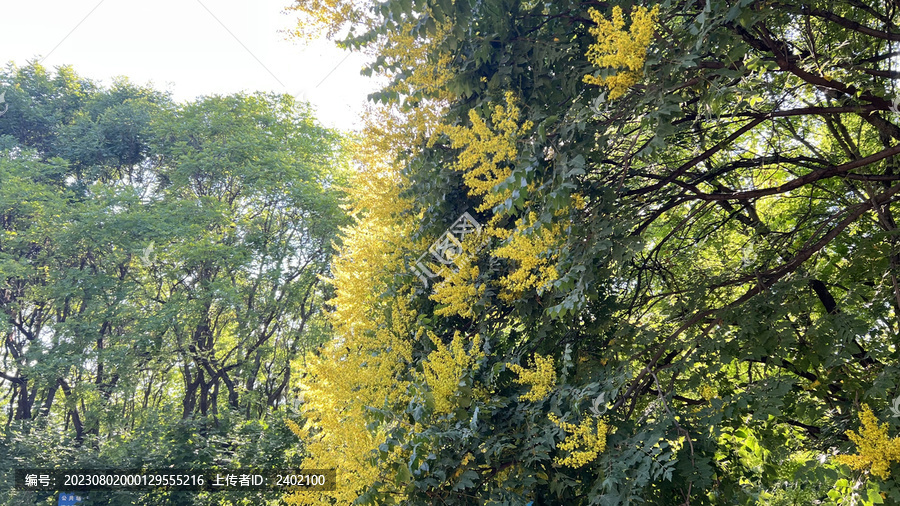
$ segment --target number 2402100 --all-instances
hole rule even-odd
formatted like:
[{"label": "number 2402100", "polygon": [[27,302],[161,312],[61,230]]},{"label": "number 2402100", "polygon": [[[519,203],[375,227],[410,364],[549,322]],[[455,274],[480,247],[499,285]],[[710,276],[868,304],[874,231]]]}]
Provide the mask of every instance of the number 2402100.
[{"label": "number 2402100", "polygon": [[286,487],[290,486],[299,487],[326,486],[326,476],[322,474],[290,474],[288,475],[277,475],[276,480],[276,487]]}]

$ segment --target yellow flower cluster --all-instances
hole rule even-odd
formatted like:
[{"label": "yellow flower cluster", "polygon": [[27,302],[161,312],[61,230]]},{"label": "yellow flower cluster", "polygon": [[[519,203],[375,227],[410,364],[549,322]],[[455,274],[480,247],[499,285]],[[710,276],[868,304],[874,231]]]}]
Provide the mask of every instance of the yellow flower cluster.
[{"label": "yellow flower cluster", "polygon": [[[534,125],[529,121],[520,122],[521,112],[511,91],[505,94],[505,105],[495,105],[491,117],[491,127],[474,109],[469,111],[471,126],[439,126],[437,132],[447,134],[452,148],[461,150],[453,169],[462,172],[470,196],[483,198],[477,209],[481,211],[489,210],[511,196],[511,191],[497,191],[495,187],[510,176],[518,151],[517,143]],[[492,217],[485,230],[485,235],[507,240],[506,244],[494,250],[493,256],[515,261],[516,268],[498,282],[503,290],[499,294],[504,300],[513,300],[529,289],[545,289],[559,277],[555,267],[559,246],[567,225],[559,223],[530,230],[537,222],[537,214],[530,214],[518,220],[514,231],[496,228],[500,215]],[[480,292],[473,293],[470,285],[451,282],[452,295],[438,295],[446,303],[457,302],[445,309],[442,314],[467,314],[472,302],[481,296]],[[576,207],[583,208],[585,203],[583,198],[577,198]],[[526,190],[531,193],[536,189],[531,184]]]},{"label": "yellow flower cluster", "polygon": [[473,305],[483,296],[486,287],[482,284],[476,287],[475,283],[479,274],[478,266],[472,264],[472,258],[467,251],[456,258],[457,272],[451,272],[445,276],[444,280],[436,285],[433,293],[430,298],[445,306],[435,310],[434,313],[439,316],[456,314],[463,317],[474,317]]},{"label": "yellow flower cluster", "polygon": [[539,291],[545,289],[559,277],[555,266],[561,241],[564,236],[566,224],[559,222],[530,231],[527,230],[537,223],[537,215],[532,211],[527,217],[516,221],[516,228],[509,236],[508,243],[492,251],[495,257],[513,260],[517,263],[516,269],[502,279],[501,283],[507,291],[500,293],[501,298],[511,300],[521,296],[522,292],[534,288]]},{"label": "yellow flower cluster", "polygon": [[454,76],[451,53],[440,52],[436,61],[428,61],[429,55],[435,51],[437,45],[447,36],[449,25],[440,25],[434,37],[424,41],[411,34],[415,25],[410,23],[389,35],[391,42],[380,47],[379,55],[384,58],[389,67],[396,66],[399,70],[389,71],[384,77],[393,78],[403,72],[403,79],[398,80],[388,88],[404,95],[410,95],[415,92],[424,92],[443,99],[453,99],[445,85]]},{"label": "yellow flower cluster", "polygon": [[606,434],[609,428],[603,419],[592,416],[586,417],[577,425],[561,421],[554,413],[548,413],[549,420],[569,434],[556,448],[570,453],[567,457],[553,459],[557,465],[570,467],[574,469],[580,468],[596,459],[598,455],[606,449]]},{"label": "yellow flower cluster", "polygon": [[358,5],[352,0],[295,0],[293,4],[285,8],[298,14],[298,24],[293,33],[294,36],[304,40],[310,40],[320,37],[324,31],[328,37],[332,37],[347,23],[357,20],[362,13]]},{"label": "yellow flower cluster", "polygon": [[363,487],[380,479],[390,463],[381,463],[383,467],[372,466],[371,452],[384,438],[383,432],[367,430],[366,406],[399,405],[408,405],[407,384],[400,376],[412,359],[411,344],[417,336],[416,313],[408,307],[408,297],[393,298],[386,317],[372,309],[365,313],[371,320],[350,322],[334,322],[338,338],[320,348],[319,353],[306,356],[308,377],[303,386],[305,402],[303,406],[307,422],[301,431],[311,456],[304,460],[304,466],[311,468],[339,468],[347,470],[339,476],[337,488],[329,493],[298,491],[284,498],[288,504],[327,504],[331,500],[348,505],[360,494]]},{"label": "yellow flower cluster", "polygon": [[[451,95],[444,84],[453,74],[450,53],[436,53],[435,48],[442,43],[446,29],[441,25],[431,37],[419,40],[411,35],[412,24],[400,27],[369,43],[366,50],[385,59],[379,77],[392,84],[385,90],[399,97],[387,104],[374,104],[365,112],[363,133],[353,139],[348,151],[353,153],[354,177],[346,190],[350,197],[346,207],[355,223],[343,230],[342,244],[332,269],[335,309],[330,315],[335,338],[306,359],[304,427],[288,425],[303,439],[310,456],[303,463],[310,468],[341,468],[335,490],[323,492],[296,492],[283,498],[289,504],[351,504],[365,488],[378,481],[389,482],[384,476],[392,475],[391,465],[402,457],[398,452],[377,463],[371,459],[372,451],[384,440],[386,427],[369,431],[366,406],[406,406],[409,401],[406,376],[399,373],[410,367],[412,344],[420,333],[415,312],[409,308],[409,293],[386,299],[383,294],[398,272],[407,272],[402,259],[428,246],[409,241],[419,223],[410,201],[401,197],[401,189],[408,185],[402,171],[405,158],[419,152],[436,130]],[[290,9],[300,16],[295,36],[302,38],[316,37],[324,31],[331,37],[344,32],[350,24],[363,33],[381,23],[379,14],[352,0],[294,0]],[[438,367],[427,369],[436,382],[454,374]],[[432,94],[411,107],[403,101],[419,92]],[[460,357],[452,342],[447,353],[452,357]],[[402,502],[403,491],[396,489],[396,497]],[[457,301],[453,307],[462,309],[464,301]]]},{"label": "yellow flower cluster", "polygon": [[517,364],[506,364],[509,369],[516,373],[519,377],[513,380],[519,384],[532,386],[529,392],[520,396],[520,400],[533,401],[541,401],[549,394],[556,382],[556,374],[554,366],[554,359],[550,356],[542,356],[536,353],[534,357],[530,362],[530,368],[525,368]]},{"label": "yellow flower cluster", "polygon": [[418,331],[416,312],[409,307],[410,298],[402,296],[386,299],[381,295],[395,273],[403,270],[407,247],[416,251],[422,246],[402,241],[418,227],[415,217],[406,212],[411,204],[399,196],[404,179],[396,161],[397,151],[405,147],[389,137],[397,131],[389,125],[390,111],[374,111],[364,134],[353,149],[357,169],[347,190],[350,196],[347,209],[355,219],[354,224],[344,230],[340,254],[333,262],[331,282],[335,289],[334,310],[329,316],[336,337],[316,353],[307,355],[303,410],[307,420],[306,427],[290,427],[295,432],[300,432],[310,456],[303,463],[309,468],[342,468],[335,491],[291,493],[283,499],[289,504],[350,504],[370,484],[383,478],[389,463],[372,464],[371,453],[384,438],[383,432],[369,431],[366,406],[406,405],[409,401],[401,374],[412,360],[411,350]]},{"label": "yellow flower cluster", "polygon": [[[429,354],[427,360],[423,365],[423,375],[432,392],[435,404],[435,413],[439,415],[451,412],[456,406],[455,398],[464,374],[471,370],[476,361],[484,357],[481,347],[480,335],[476,334],[470,344],[462,334],[456,332],[449,346],[444,345],[440,338],[433,333],[427,332],[437,349]],[[466,344],[469,344],[469,351],[466,350]]]},{"label": "yellow flower cluster", "polygon": [[505,96],[506,106],[496,105],[491,116],[493,131],[474,109],[469,111],[469,118],[472,124],[471,128],[460,126],[440,126],[438,132],[448,135],[453,149],[463,149],[452,168],[464,173],[464,180],[469,189],[469,195],[483,197],[482,204],[476,208],[481,212],[490,209],[507,198],[510,192],[494,192],[494,188],[511,174],[509,164],[515,161],[518,152],[516,144],[518,139],[533,127],[532,121],[525,121],[520,128],[518,124],[520,113],[512,92],[507,92]]},{"label": "yellow flower cluster", "polygon": [[702,398],[707,401],[717,397],[718,393],[716,389],[708,384],[703,384],[699,389],[699,393]]},{"label": "yellow flower cluster", "polygon": [[299,437],[303,437],[305,434],[301,427],[294,421],[289,419],[285,419],[284,421],[288,428],[295,434]]},{"label": "yellow flower cluster", "polygon": [[587,201],[584,196],[579,193],[573,193],[572,196],[573,208],[580,210],[584,210],[587,206]]},{"label": "yellow flower cluster", "polygon": [[473,460],[474,460],[474,456],[471,452],[467,452],[463,457],[460,462],[460,466],[450,475],[446,481],[447,484],[455,483],[459,477],[466,469],[467,464]]},{"label": "yellow flower cluster", "polygon": [[589,9],[588,15],[597,25],[588,29],[596,39],[598,43],[590,45],[586,54],[589,61],[598,67],[616,69],[616,74],[606,78],[588,74],[583,77],[585,83],[608,87],[611,99],[621,96],[643,76],[643,68],[646,58],[646,53],[654,31],[659,11],[659,5],[650,10],[642,6],[634,6],[631,15],[632,23],[629,31],[624,29],[625,23],[622,9],[618,6],[613,7],[611,20],[607,20],[600,12],[593,8]]},{"label": "yellow flower cluster", "polygon": [[888,424],[879,425],[877,419],[867,404],[863,406],[863,410],[860,416],[862,426],[858,435],[852,431],[846,431],[847,436],[857,445],[859,454],[853,455],[842,455],[837,457],[837,461],[847,465],[854,469],[859,470],[870,468],[872,474],[886,480],[890,477],[890,467],[892,462],[900,462],[900,438],[888,438]]}]

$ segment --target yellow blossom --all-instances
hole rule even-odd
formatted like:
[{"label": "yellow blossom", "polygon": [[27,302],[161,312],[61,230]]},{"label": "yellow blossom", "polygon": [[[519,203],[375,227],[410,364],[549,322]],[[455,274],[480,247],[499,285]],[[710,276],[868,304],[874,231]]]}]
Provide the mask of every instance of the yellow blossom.
[{"label": "yellow blossom", "polygon": [[469,189],[469,195],[482,197],[482,204],[476,208],[482,211],[490,209],[507,198],[511,192],[497,192],[493,189],[511,174],[510,164],[515,161],[518,151],[516,144],[518,139],[534,126],[530,121],[526,121],[519,127],[520,110],[515,104],[513,92],[507,92],[505,96],[506,106],[495,105],[491,118],[493,130],[474,108],[468,112],[472,127],[454,126],[440,126],[437,131],[448,135],[453,148],[462,150],[452,168],[464,173],[463,178]]},{"label": "yellow blossom", "polygon": [[433,333],[427,332],[436,347],[435,351],[431,352],[423,365],[423,375],[432,392],[435,404],[435,413],[440,415],[451,412],[456,406],[455,399],[463,376],[472,369],[475,362],[484,356],[481,346],[480,336],[476,334],[468,345],[468,351],[466,350],[467,340],[462,334],[456,332],[449,346],[444,345],[440,338]]},{"label": "yellow blossom", "polygon": [[561,421],[554,413],[548,413],[549,420],[569,434],[556,448],[569,452],[567,457],[554,459],[557,465],[570,467],[576,469],[588,464],[596,459],[598,455],[606,449],[606,434],[608,430],[608,426],[602,418],[591,416],[586,417],[577,425]]},{"label": "yellow blossom", "polygon": [[[372,450],[384,441],[386,426],[370,430],[367,406],[391,405],[400,410],[410,402],[407,376],[399,373],[408,369],[414,343],[421,333],[415,312],[410,309],[411,294],[406,292],[387,299],[382,295],[399,272],[407,272],[403,260],[425,249],[430,240],[409,241],[420,223],[411,200],[402,197],[402,190],[409,185],[402,170],[408,157],[420,152],[436,131],[453,94],[445,84],[454,75],[452,54],[438,50],[450,25],[439,24],[427,38],[413,35],[414,21],[403,16],[395,30],[391,30],[365,46],[385,64],[376,71],[389,84],[385,90],[388,101],[371,105],[364,115],[364,129],[347,149],[354,154],[355,177],[346,190],[349,196],[346,208],[355,222],[342,231],[342,241],[331,271],[335,295],[330,316],[335,338],[307,357],[303,412],[307,422],[304,427],[287,425],[303,439],[309,454],[303,465],[310,468],[339,468],[337,488],[329,492],[294,492],[283,499],[289,504],[351,504],[365,488],[378,481],[393,483],[392,465],[405,458],[400,452],[390,452],[387,458],[372,461]],[[300,16],[295,36],[308,39],[326,31],[330,38],[352,27],[362,33],[380,26],[384,19],[363,4],[349,0],[294,0],[290,9]],[[480,346],[474,343],[468,353],[460,349],[463,337],[455,337],[453,342],[432,354],[424,369],[430,385],[437,385],[437,396],[444,410],[459,389],[450,385],[451,378],[457,378],[477,360]],[[465,312],[479,292],[467,283],[465,294],[449,286],[441,294],[449,312]],[[458,285],[478,277],[477,266],[461,272]],[[453,360],[450,368],[439,365],[444,356]],[[403,491],[396,489],[391,492],[402,502]]]},{"label": "yellow blossom", "polygon": [[718,396],[717,390],[713,387],[707,384],[705,384],[700,387],[699,391],[700,395],[704,400],[709,401]]},{"label": "yellow blossom", "polygon": [[501,297],[507,300],[511,300],[519,296],[525,291],[533,288],[539,291],[546,289],[559,277],[555,267],[559,254],[559,248],[565,233],[566,222],[557,222],[547,226],[537,227],[537,213],[531,212],[524,218],[516,221],[516,228],[509,236],[507,244],[495,249],[493,253],[497,258],[504,258],[516,261],[516,268],[501,280],[501,284],[507,291],[501,293]]},{"label": "yellow blossom", "polygon": [[509,369],[516,373],[518,376],[514,381],[519,384],[532,386],[529,392],[520,396],[520,400],[531,401],[541,401],[549,394],[556,382],[556,373],[554,367],[554,359],[550,356],[542,356],[537,353],[530,362],[530,368],[525,368],[517,364],[506,364]]},{"label": "yellow blossom", "polygon": [[457,271],[447,273],[443,281],[435,285],[434,293],[429,297],[445,307],[435,309],[434,313],[439,316],[455,314],[464,317],[475,317],[473,307],[483,295],[486,289],[485,285],[478,286],[474,285],[479,275],[479,267],[472,263],[472,248],[468,248],[455,259]]},{"label": "yellow blossom", "polygon": [[872,474],[886,480],[890,477],[890,467],[892,462],[900,462],[900,438],[888,438],[888,424],[880,424],[868,405],[863,405],[863,410],[860,415],[861,427],[858,434],[849,430],[845,433],[856,445],[859,453],[855,455],[842,455],[837,457],[837,461],[857,470],[871,469]]},{"label": "yellow blossom", "polygon": [[301,427],[294,421],[289,419],[285,419],[284,421],[288,428],[295,434],[299,437],[305,436]]},{"label": "yellow blossom", "polygon": [[[518,143],[534,125],[529,121],[520,122],[520,111],[511,92],[506,92],[504,105],[494,105],[490,124],[473,109],[469,111],[470,126],[440,126],[436,131],[447,135],[453,148],[461,150],[452,168],[461,172],[470,196],[481,197],[482,203],[475,208],[486,212],[511,197],[513,190],[497,191],[496,187],[512,174],[511,166],[518,156]],[[485,236],[504,240],[505,244],[492,252],[493,257],[514,260],[512,271],[498,281],[502,289],[499,295],[506,300],[513,300],[529,289],[546,290],[558,277],[556,267],[560,245],[568,223],[561,220],[543,227],[538,221],[536,213],[532,212],[516,221],[514,231],[497,227],[502,216],[498,214],[492,217],[485,228]],[[445,310],[444,315],[465,309],[459,304],[465,298],[461,292],[455,290],[454,297],[439,295],[449,303],[458,302]],[[574,206],[580,209],[585,207],[584,199],[577,195]],[[530,196],[537,188],[532,182],[525,189]],[[478,294],[469,295],[469,302]],[[565,210],[556,215],[561,217]],[[451,282],[452,287],[460,284]]]},{"label": "yellow blossom", "polygon": [[584,196],[578,193],[573,193],[572,196],[573,207],[579,210],[584,210],[587,206],[587,202]]},{"label": "yellow blossom", "polygon": [[319,36],[327,30],[327,36],[331,37],[335,35],[339,29],[347,23],[358,20],[362,13],[359,5],[350,0],[297,0],[286,9],[296,12],[299,16],[298,25],[293,34],[300,39],[311,40]]},{"label": "yellow blossom", "polygon": [[409,249],[418,251],[423,245],[405,242],[402,238],[412,235],[418,224],[410,209],[411,203],[400,195],[404,182],[397,153],[408,146],[391,137],[419,131],[418,127],[394,128],[392,121],[402,126],[408,124],[389,109],[372,110],[364,133],[353,147],[357,169],[347,190],[350,196],[347,209],[354,218],[353,225],[343,230],[343,240],[333,264],[330,282],[335,287],[334,310],[329,316],[336,337],[307,358],[303,410],[307,423],[300,431],[309,455],[303,462],[306,467],[342,469],[335,490],[326,492],[298,491],[284,497],[287,504],[349,504],[371,483],[383,479],[393,461],[403,456],[391,454],[387,460],[373,464],[371,453],[384,439],[383,429],[368,430],[367,406],[406,405],[410,399],[406,393],[408,382],[401,374],[412,360],[412,346],[418,334],[417,317],[406,295],[385,299],[382,295],[395,273],[402,270]]},{"label": "yellow blossom", "polygon": [[631,15],[632,24],[629,30],[624,30],[625,22],[621,7],[613,6],[611,19],[607,20],[600,12],[593,8],[589,9],[588,14],[597,25],[588,29],[598,42],[589,46],[586,56],[590,62],[599,67],[615,69],[617,74],[605,78],[588,74],[583,77],[584,82],[607,87],[610,91],[610,98],[616,98],[623,95],[629,87],[638,82],[643,75],[643,68],[646,58],[646,52],[654,31],[659,11],[658,5],[649,10],[642,6],[634,6]]}]

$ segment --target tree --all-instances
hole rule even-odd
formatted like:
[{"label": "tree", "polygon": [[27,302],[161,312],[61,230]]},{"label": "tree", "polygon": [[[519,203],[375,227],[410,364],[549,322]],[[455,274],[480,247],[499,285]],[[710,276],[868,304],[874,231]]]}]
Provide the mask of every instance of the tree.
[{"label": "tree", "polygon": [[[345,219],[342,209],[345,164],[341,136],[316,124],[309,107],[286,96],[261,94],[205,97],[186,104],[174,104],[167,96],[122,80],[105,89],[62,67],[55,75],[35,64],[0,75],[11,108],[0,120],[0,330],[4,341],[0,365],[0,397],[6,406],[4,436],[11,462],[19,466],[114,467],[287,467],[298,451],[283,420],[296,401],[297,376],[291,374],[303,351],[324,339],[329,331],[319,313],[329,294],[318,278],[329,269],[337,232]],[[177,500],[162,493],[109,495],[107,504]],[[225,504],[226,497],[178,496],[190,504]],[[11,495],[10,504],[29,499]]]},{"label": "tree", "polygon": [[[368,170],[379,174],[377,199],[357,191],[357,219],[334,270],[336,339],[312,365],[309,409],[312,463],[344,469],[348,476],[334,499],[376,503],[439,504],[525,503],[622,504],[641,499],[655,504],[784,503],[900,500],[900,490],[884,471],[900,472],[889,434],[899,429],[888,408],[897,395],[898,329],[895,156],[900,151],[894,83],[897,7],[876,2],[668,2],[657,5],[565,2],[394,0],[377,4],[296,1],[306,31],[323,21],[332,33],[349,33],[340,44],[373,53],[372,68],[392,81],[375,99],[384,104],[369,131],[395,141]],[[442,235],[466,211],[483,229],[458,245]],[[416,262],[436,238],[446,261]],[[335,377],[341,366],[352,365],[353,377]],[[888,426],[873,425],[864,403]],[[292,501],[314,503],[322,498],[297,494]],[[848,436],[861,412],[863,428]],[[833,460],[834,452],[860,456]],[[369,150],[386,147],[373,137]]]},{"label": "tree", "polygon": [[159,212],[170,227],[156,241],[156,262],[151,261],[145,297],[155,305],[151,313],[175,317],[162,329],[171,335],[184,383],[183,416],[215,414],[219,387],[225,390],[230,407],[257,414],[277,405],[291,383],[290,363],[305,342],[306,332],[322,301],[318,278],[328,267],[333,239],[341,220],[335,186],[342,184],[335,152],[337,140],[334,135],[313,124],[309,114],[286,97],[238,97],[212,98],[188,106],[160,120],[157,168],[162,199]]}]

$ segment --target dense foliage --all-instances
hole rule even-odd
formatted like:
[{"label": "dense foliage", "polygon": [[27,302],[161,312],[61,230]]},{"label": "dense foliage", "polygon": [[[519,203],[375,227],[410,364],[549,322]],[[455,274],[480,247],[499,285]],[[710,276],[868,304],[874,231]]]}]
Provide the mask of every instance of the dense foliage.
[{"label": "dense foliage", "polygon": [[[8,67],[0,76],[9,110],[0,119],[0,400],[4,405],[0,460],[3,480],[11,484],[11,467],[199,469],[283,468],[300,463],[296,438],[282,420],[298,402],[298,357],[327,338],[327,326],[320,315],[328,290],[318,279],[329,267],[337,232],[345,218],[340,206],[345,168],[340,137],[316,124],[308,107],[288,97],[264,94],[204,97],[185,104],[174,104],[167,95],[122,80],[104,88],[64,67],[53,73],[33,63],[23,68]],[[91,492],[95,504],[257,504],[262,496],[182,493],[177,499],[162,491],[149,494]],[[54,499],[2,487],[0,503],[20,505]]]},{"label": "dense foliage", "polygon": [[[295,494],[287,500],[303,504],[697,504],[845,504],[900,503],[900,410],[896,416],[900,366],[900,253],[896,221],[900,143],[897,79],[898,4],[868,0],[663,1],[659,3],[497,0],[297,0],[301,37],[322,30],[373,56],[370,72],[386,78],[359,147],[358,174],[351,188],[355,223],[348,231],[333,272],[335,338],[309,360],[304,438],[311,453],[307,466],[338,468],[338,489],[332,494]],[[467,233],[445,234],[466,211],[472,219]]]}]

